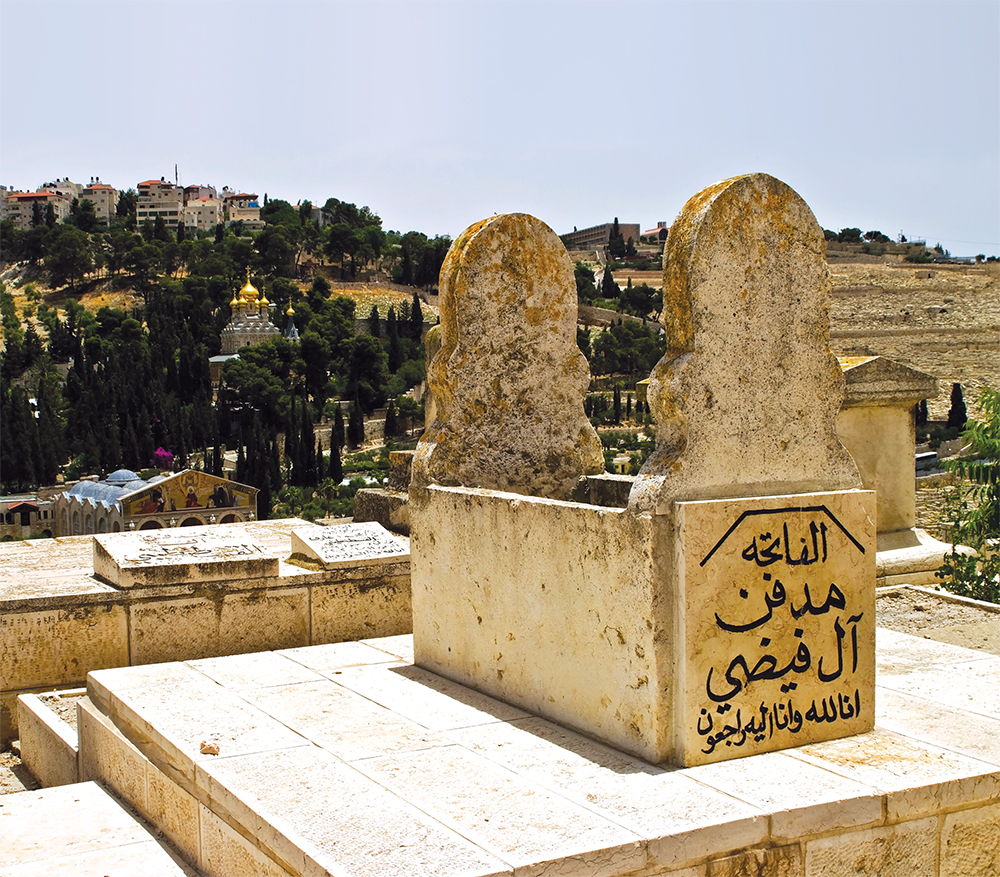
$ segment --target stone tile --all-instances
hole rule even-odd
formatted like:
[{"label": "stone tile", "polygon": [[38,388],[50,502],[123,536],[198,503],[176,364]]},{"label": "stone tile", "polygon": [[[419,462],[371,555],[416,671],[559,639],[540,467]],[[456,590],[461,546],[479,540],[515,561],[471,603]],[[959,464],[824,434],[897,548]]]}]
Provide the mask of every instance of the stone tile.
[{"label": "stone tile", "polygon": [[323,678],[288,657],[271,651],[194,660],[186,662],[191,667],[223,686],[235,691],[310,681],[318,681]]},{"label": "stone tile", "polygon": [[280,650],[276,653],[319,673],[341,668],[362,665],[393,662],[398,660],[390,654],[364,643],[349,641],[315,645],[306,647]]},{"label": "stone tile", "polygon": [[215,683],[204,678],[200,681],[141,689],[115,690],[113,706],[115,721],[133,733],[141,735],[171,763],[184,767],[219,756],[201,752],[201,743],[215,744],[222,756],[262,752],[303,745],[308,742],[293,731]]},{"label": "stone tile", "polygon": [[941,833],[941,877],[996,877],[1000,872],[1000,803],[989,806],[950,814],[945,818]]},{"label": "stone tile", "polygon": [[0,865],[8,866],[33,862],[58,856],[67,856],[149,841],[151,836],[106,792],[93,781],[0,797],[0,824],[3,828],[3,842],[0,846]]},{"label": "stone tile", "polygon": [[356,762],[356,766],[370,777],[514,867],[518,873],[545,873],[559,861],[564,873],[620,874],[646,866],[645,844],[638,834],[613,822],[480,757],[457,745]]},{"label": "stone tile", "polygon": [[306,588],[273,589],[268,590],[236,591],[212,600],[199,597],[158,600],[134,604],[128,608],[132,664],[144,664],[305,646],[309,641],[309,596]]},{"label": "stone tile", "polygon": [[112,604],[98,604],[70,610],[55,609],[35,612],[0,612],[0,691],[82,683],[88,671],[128,664],[127,625],[124,607]]},{"label": "stone tile", "polygon": [[987,802],[1000,795],[1000,768],[877,728],[869,734],[811,745],[791,751],[787,754],[886,792],[886,817],[891,821],[900,821],[938,813],[949,808]]},{"label": "stone tile", "polygon": [[866,875],[882,877],[932,877],[937,874],[937,819],[929,818],[888,827],[874,828],[811,841],[806,844],[805,863],[805,877],[844,877],[848,875]]},{"label": "stone tile", "polygon": [[1000,686],[1000,658],[990,656],[986,658],[926,667],[902,674],[890,676],[884,675],[878,680],[881,688],[920,696],[944,705],[990,717],[1000,719],[1000,702],[996,697],[996,692]]},{"label": "stone tile", "polygon": [[255,820],[274,826],[268,831],[255,830],[253,834],[278,858],[293,864],[298,849],[303,874],[314,875],[330,873],[357,875],[361,877],[395,874],[411,877],[438,877],[511,874],[510,868],[503,861],[443,825],[321,749],[311,747],[270,754],[267,758],[248,757],[222,758],[204,767],[211,780],[212,800],[236,801],[231,810],[244,826]]},{"label": "stone tile", "polygon": [[438,735],[330,681],[275,687],[242,693],[246,700],[265,713],[342,759],[350,761],[384,754],[443,745],[447,742]]},{"label": "stone tile", "polygon": [[834,825],[843,829],[878,823],[882,818],[882,795],[872,787],[790,757],[784,753],[767,753],[749,758],[685,769],[685,775],[734,797],[750,803],[771,814],[771,837],[775,840],[795,840],[805,835],[824,832]]},{"label": "stone tile", "polygon": [[680,693],[677,761],[686,765],[703,764],[864,732],[874,727],[874,592],[875,534],[872,519],[874,493],[861,491],[836,492],[675,503],[678,551],[682,554],[679,577],[681,596]]},{"label": "stone tile", "polygon": [[935,701],[879,687],[876,699],[876,714],[878,726],[905,736],[925,741],[945,749],[995,764],[1000,766],[1000,720],[959,710],[947,708]]},{"label": "stone tile", "polygon": [[199,868],[209,875],[253,875],[257,877],[288,877],[289,873],[203,805],[199,805],[199,818],[201,833],[201,857],[198,862]]},{"label": "stone tile", "polygon": [[100,706],[102,710],[107,711],[111,700],[111,691],[119,692],[135,688],[169,687],[193,681],[203,681],[205,677],[187,665],[178,662],[174,663],[139,666],[121,666],[89,673],[87,679],[88,695],[94,703]]},{"label": "stone tile", "polygon": [[142,842],[123,845],[95,851],[49,858],[3,869],[3,877],[107,877],[111,875],[141,875],[145,877],[199,877],[198,872],[188,866],[163,845],[153,839]]},{"label": "stone tile", "polygon": [[528,713],[418,667],[405,665],[396,667],[381,666],[344,669],[327,674],[333,681],[394,712],[428,729],[440,731],[527,717]]},{"label": "stone tile", "polygon": [[682,772],[661,769],[547,721],[534,717],[512,722],[449,732],[447,736],[507,769],[635,832],[639,836],[654,839],[655,857],[664,866],[680,864],[688,858],[687,851],[697,848],[705,855],[763,841],[768,827],[761,809],[693,781]]},{"label": "stone tile", "polygon": [[412,663],[414,658],[413,651],[413,637],[411,633],[363,640],[364,643],[380,650],[387,652],[403,661]]},{"label": "stone tile", "polygon": [[995,656],[949,644],[910,635],[884,628],[878,628],[876,634],[876,650],[877,680],[879,684],[885,684],[887,676],[895,676],[934,665],[960,663],[976,660],[989,660]]}]

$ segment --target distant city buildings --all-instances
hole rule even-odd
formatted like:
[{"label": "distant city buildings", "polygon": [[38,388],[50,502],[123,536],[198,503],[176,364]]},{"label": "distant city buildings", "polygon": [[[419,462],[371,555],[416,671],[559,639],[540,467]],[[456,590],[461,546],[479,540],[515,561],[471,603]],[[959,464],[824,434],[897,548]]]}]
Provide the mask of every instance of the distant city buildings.
[{"label": "distant city buildings", "polygon": [[[612,222],[579,230],[574,228],[573,232],[562,235],[563,239],[571,243],[573,249],[586,250],[604,247],[608,245],[613,226]],[[640,234],[640,225],[636,223],[619,223],[619,231],[626,242],[631,238],[633,242],[638,242]]]}]

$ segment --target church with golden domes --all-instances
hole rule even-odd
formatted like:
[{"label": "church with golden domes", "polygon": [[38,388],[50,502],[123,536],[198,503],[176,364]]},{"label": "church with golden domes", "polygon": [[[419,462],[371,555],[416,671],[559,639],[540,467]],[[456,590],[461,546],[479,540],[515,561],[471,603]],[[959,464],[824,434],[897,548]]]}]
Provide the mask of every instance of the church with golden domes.
[{"label": "church with golden domes", "polygon": [[222,352],[224,356],[236,354],[244,347],[265,342],[279,336],[280,332],[271,319],[271,311],[275,306],[259,291],[250,282],[248,269],[246,283],[230,302],[232,313],[229,323],[224,327],[221,333]]}]

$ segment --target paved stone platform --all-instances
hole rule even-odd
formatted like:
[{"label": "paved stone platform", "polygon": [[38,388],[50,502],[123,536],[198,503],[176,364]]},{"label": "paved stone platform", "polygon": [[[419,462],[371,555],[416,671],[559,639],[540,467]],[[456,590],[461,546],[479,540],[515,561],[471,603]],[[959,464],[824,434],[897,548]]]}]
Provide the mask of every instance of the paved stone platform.
[{"label": "paved stone platform", "polygon": [[0,874],[4,877],[54,877],[60,875],[79,877],[104,877],[108,875],[141,875],[147,877],[196,877],[197,873],[182,862],[96,783],[89,782],[9,795],[0,798]]},{"label": "paved stone platform", "polygon": [[878,629],[877,726],[872,733],[693,768],[657,767],[416,667],[409,636],[93,672],[88,677],[89,701],[80,705],[82,775],[103,780],[154,823],[205,874],[327,875],[678,875],[773,874],[830,877],[843,874],[995,876],[1000,862],[1000,657]]}]

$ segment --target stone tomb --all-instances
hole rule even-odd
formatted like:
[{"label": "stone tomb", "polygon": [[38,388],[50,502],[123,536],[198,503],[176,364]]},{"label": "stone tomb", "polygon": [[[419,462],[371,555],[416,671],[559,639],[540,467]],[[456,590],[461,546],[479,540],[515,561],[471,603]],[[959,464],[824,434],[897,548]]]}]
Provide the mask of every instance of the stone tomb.
[{"label": "stone tomb", "polygon": [[[567,482],[594,474],[587,454],[572,455],[557,480],[543,465],[517,466],[529,444],[537,462],[548,460],[531,435],[584,435],[583,383],[572,381],[572,369],[550,370],[548,383],[528,368],[494,366],[498,380],[464,381],[479,348],[502,349],[516,364],[516,339],[557,336],[571,346],[573,326],[560,317],[576,296],[570,263],[552,268],[553,320],[530,309],[532,248],[549,246],[544,227],[527,225],[520,235],[502,233],[511,220],[500,217],[475,225],[457,240],[442,270],[442,349],[429,368],[439,414],[416,451],[410,494],[415,661],[419,665],[577,729],[655,763],[699,764],[859,733],[873,727],[875,503],[836,433],[836,416],[844,397],[844,377],[828,346],[827,275],[823,232],[802,199],[781,181],[754,173],[714,184],[688,201],[672,228],[664,276],[666,355],[650,375],[649,400],[657,422],[657,448],[634,481],[626,509],[571,502]],[[529,410],[524,401],[549,397],[554,379],[563,407]],[[477,315],[473,337],[456,336],[464,315]],[[497,478],[497,463],[475,464],[484,459],[512,462]]]},{"label": "stone tomb", "polygon": [[94,537],[94,572],[97,577],[119,588],[146,587],[196,581],[215,582],[278,576],[279,557],[224,528],[193,528],[99,535]]},{"label": "stone tomb", "polygon": [[322,564],[324,570],[356,565],[360,561],[397,563],[408,558],[409,547],[400,539],[387,532],[378,522],[365,522],[341,525],[334,528],[313,528],[291,531],[293,556],[298,555]]}]

